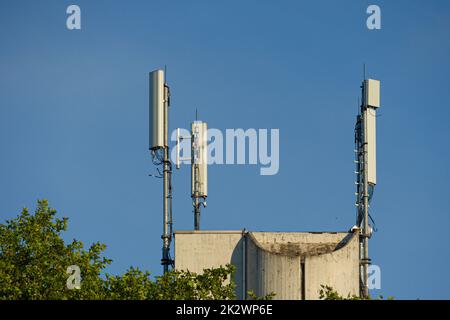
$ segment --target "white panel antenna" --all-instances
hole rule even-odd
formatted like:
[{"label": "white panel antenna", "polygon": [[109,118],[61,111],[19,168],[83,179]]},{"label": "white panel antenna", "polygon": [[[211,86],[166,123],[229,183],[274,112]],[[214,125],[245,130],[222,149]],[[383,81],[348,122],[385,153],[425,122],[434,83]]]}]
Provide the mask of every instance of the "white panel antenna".
[{"label": "white panel antenna", "polygon": [[180,128],[177,128],[177,132],[176,139],[177,137],[176,150],[176,168],[179,169],[180,169],[181,165],[181,163],[187,161],[191,161],[191,157],[181,157],[181,155],[180,144],[181,144],[183,140],[191,140],[191,136],[183,136],[182,137]]},{"label": "white panel antenna", "polygon": [[[207,180],[207,164],[208,166],[207,151],[208,144],[207,137],[207,122],[197,121],[191,122],[191,134],[189,137],[181,136],[180,129],[177,129],[177,141],[176,164],[178,170],[182,161],[191,160],[191,196],[194,209],[194,230],[200,230],[200,210],[202,206],[206,208],[207,188],[208,185]],[[180,152],[180,142],[185,139],[191,139],[191,157],[181,157]]]},{"label": "white panel antenna", "polygon": [[167,110],[166,109],[165,85],[164,72],[163,70],[156,70],[149,73],[149,91],[150,95],[149,100],[149,125],[149,149],[154,150],[166,147],[165,138],[165,119]]},{"label": "white panel antenna", "polygon": [[364,112],[365,126],[366,124],[365,134],[366,138],[365,140],[367,144],[367,177],[368,183],[372,185],[376,185],[376,109],[372,108],[367,108]]},{"label": "white panel antenna", "polygon": [[191,194],[193,198],[197,197],[202,198],[207,198],[207,123],[199,121],[196,121],[191,124],[192,139],[191,140],[192,148],[191,167]]}]

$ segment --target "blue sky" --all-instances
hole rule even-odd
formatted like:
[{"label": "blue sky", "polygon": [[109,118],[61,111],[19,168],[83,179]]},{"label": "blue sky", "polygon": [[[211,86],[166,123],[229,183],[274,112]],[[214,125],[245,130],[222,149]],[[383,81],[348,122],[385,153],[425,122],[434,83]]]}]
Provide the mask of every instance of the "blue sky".
[{"label": "blue sky", "polygon": [[[98,240],[108,245],[106,255],[114,260],[108,272],[121,273],[132,265],[160,274],[161,237],[162,226],[161,181],[147,175],[156,172],[148,152],[148,72],[167,65],[172,94],[171,129],[189,126],[198,107],[200,118],[214,128],[280,128],[280,170],[276,176],[260,176],[258,166],[217,165],[209,167],[209,189],[208,206],[202,217],[202,229],[247,229],[257,231],[347,231],[355,222],[354,194],[353,133],[363,63],[367,64],[367,76],[381,80],[382,105],[378,113],[378,182],[371,211],[379,230],[370,241],[370,257],[382,270],[382,289],[371,293],[413,299],[450,298],[450,235],[450,170],[449,82],[450,60],[450,3],[446,1],[216,1],[10,1],[0,2],[0,221],[12,218],[24,207],[34,208],[37,199],[46,198],[59,213],[70,218],[67,240],[75,237],[88,244]],[[192,229],[189,166],[174,173],[174,229]],[[382,30],[371,31],[366,28],[366,9],[369,4],[379,4],[382,14]],[[70,31],[66,28],[66,7],[73,3],[81,6],[82,30]]]}]

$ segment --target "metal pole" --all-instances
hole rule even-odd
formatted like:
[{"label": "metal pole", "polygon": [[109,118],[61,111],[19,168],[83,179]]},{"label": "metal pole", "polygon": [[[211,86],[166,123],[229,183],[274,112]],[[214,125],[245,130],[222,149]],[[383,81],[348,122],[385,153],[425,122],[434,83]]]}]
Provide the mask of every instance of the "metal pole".
[{"label": "metal pole", "polygon": [[170,248],[169,221],[169,217],[168,210],[169,206],[168,189],[168,182],[169,166],[167,162],[168,154],[168,146],[164,150],[164,160],[163,183],[163,194],[164,192],[163,201],[163,222],[164,220],[163,229],[163,256],[161,261],[163,266],[164,273],[168,272],[169,263],[170,265],[169,252]]},{"label": "metal pole", "polygon": [[194,212],[194,226],[195,230],[200,230],[200,205],[198,197],[195,197]]},{"label": "metal pole", "polygon": [[199,168],[198,164],[195,163],[196,159],[195,156],[195,152],[193,149],[193,154],[194,164],[193,162],[194,170],[194,204],[193,202],[194,208],[194,229],[196,230],[200,230],[200,210],[199,191],[199,183],[200,185],[199,176]]},{"label": "metal pole", "polygon": [[363,255],[362,260],[363,268],[363,272],[362,276],[363,280],[363,297],[369,297],[368,280],[368,269],[369,259],[368,242],[370,234],[369,225],[369,207],[368,174],[368,156],[367,121],[368,123],[367,114],[367,108],[365,101],[362,108],[363,124],[363,133],[364,137],[363,148],[364,160],[363,193],[363,202],[364,214],[363,235],[362,233],[363,241]]},{"label": "metal pole", "polygon": [[169,103],[169,88],[165,83],[164,87],[165,103],[165,114],[164,119],[165,123],[164,134],[164,140],[165,148],[164,146],[163,181],[163,233],[162,237],[163,241],[163,248],[161,264],[163,265],[163,269],[164,273],[168,272],[171,263],[170,254],[170,246],[171,234],[169,234],[169,223],[172,223],[169,220],[169,203],[170,199],[169,191],[171,167],[169,156],[168,132],[169,122],[169,109],[168,111]]}]

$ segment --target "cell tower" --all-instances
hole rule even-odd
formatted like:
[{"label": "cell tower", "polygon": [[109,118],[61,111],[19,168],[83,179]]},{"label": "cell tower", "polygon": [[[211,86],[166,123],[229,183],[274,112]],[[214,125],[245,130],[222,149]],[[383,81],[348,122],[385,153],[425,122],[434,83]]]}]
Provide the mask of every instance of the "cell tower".
[{"label": "cell tower", "polygon": [[[207,189],[207,122],[197,121],[191,122],[191,133],[190,137],[182,137],[178,128],[177,132],[177,168],[180,168],[180,160],[191,160],[191,195],[194,211],[194,230],[200,230],[200,222],[201,206],[206,207]],[[184,139],[191,139],[191,158],[181,158],[180,153],[179,144]]]},{"label": "cell tower", "polygon": [[168,272],[170,266],[174,263],[170,256],[170,246],[172,238],[172,189],[171,185],[172,165],[169,156],[169,146],[168,142],[169,122],[170,90],[165,80],[164,70],[156,70],[149,73],[149,122],[150,126],[149,135],[149,149],[152,156],[153,163],[158,166],[163,166],[163,173],[161,178],[163,178],[163,232],[162,237],[163,243],[161,265],[162,263],[164,273]]},{"label": "cell tower", "polygon": [[361,88],[362,90],[362,102],[360,108],[360,112],[356,119],[355,130],[355,134],[356,192],[356,204],[357,212],[356,225],[361,229],[360,248],[360,257],[361,265],[360,269],[361,279],[361,295],[365,297],[369,296],[368,281],[368,268],[370,261],[368,250],[368,241],[374,231],[368,219],[372,220],[369,210],[371,201],[376,183],[376,110],[380,105],[380,82],[377,80],[369,79],[363,81]]},{"label": "cell tower", "polygon": [[191,124],[191,148],[192,152],[191,161],[191,196],[193,201],[194,211],[194,227],[196,231],[200,229],[200,206],[206,207],[207,187],[207,122],[196,121]]}]

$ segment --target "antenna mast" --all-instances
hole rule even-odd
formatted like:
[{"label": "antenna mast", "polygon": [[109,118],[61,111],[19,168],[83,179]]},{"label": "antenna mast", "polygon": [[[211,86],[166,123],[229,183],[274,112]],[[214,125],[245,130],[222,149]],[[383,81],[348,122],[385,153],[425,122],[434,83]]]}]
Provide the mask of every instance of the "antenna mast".
[{"label": "antenna mast", "polygon": [[149,148],[155,165],[163,165],[163,233],[161,237],[163,241],[161,265],[162,263],[164,273],[168,272],[169,266],[173,266],[174,262],[170,256],[170,246],[172,238],[172,189],[171,185],[172,165],[169,156],[169,117],[170,95],[170,88],[166,82],[163,70],[156,70],[150,73],[150,95],[149,100],[150,108],[149,112],[150,116],[150,144]]},{"label": "antenna mast", "polygon": [[376,110],[380,105],[380,81],[369,79],[363,81],[361,88],[362,90],[362,101],[359,114],[356,119],[355,130],[355,136],[356,190],[356,196],[357,218],[356,224],[361,230],[360,246],[361,276],[361,295],[367,298],[369,294],[368,281],[368,268],[370,261],[368,250],[368,243],[373,231],[369,222],[370,216],[369,212],[371,200],[376,183]]},{"label": "antenna mast", "polygon": [[207,124],[208,123],[196,120],[191,125],[191,196],[193,201],[194,213],[194,230],[200,230],[200,222],[201,206],[206,207],[207,187]]},{"label": "antenna mast", "polygon": [[[191,194],[194,216],[194,230],[200,230],[200,222],[201,206],[206,207],[207,189],[207,123],[202,121],[197,121],[197,109],[196,111],[196,120],[191,123],[191,131],[190,136],[182,136],[180,133],[180,129],[177,129],[177,141],[176,164],[178,170],[180,167],[181,161],[191,161]],[[185,139],[191,139],[191,157],[181,157],[180,152],[180,142]]]}]

